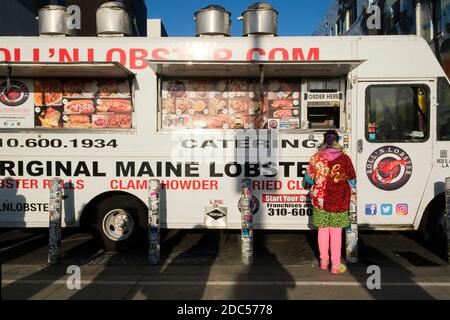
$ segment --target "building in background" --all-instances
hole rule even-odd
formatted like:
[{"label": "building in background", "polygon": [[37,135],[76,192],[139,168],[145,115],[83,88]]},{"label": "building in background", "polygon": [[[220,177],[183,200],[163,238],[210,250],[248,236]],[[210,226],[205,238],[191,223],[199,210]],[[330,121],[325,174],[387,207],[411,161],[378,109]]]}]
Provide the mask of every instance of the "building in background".
[{"label": "building in background", "polygon": [[[450,77],[450,0],[332,0],[324,18],[313,34],[319,36],[365,35],[412,35],[416,34],[421,36],[428,42],[435,53],[437,58],[442,65],[448,77]],[[381,24],[379,29],[369,29],[367,22],[373,13],[367,13],[367,8],[372,5],[377,5],[380,9],[381,14],[380,19]]]},{"label": "building in background", "polygon": [[[0,12],[0,36],[34,36],[38,35],[38,21],[36,18],[41,7],[50,4],[67,6],[74,5],[78,5],[81,10],[81,29],[75,31],[75,36],[96,36],[96,11],[99,6],[108,1],[102,0],[7,0],[2,2],[2,9]],[[132,36],[147,36],[147,8],[144,0],[121,0],[120,2],[124,3],[127,11],[130,15],[132,24]]]}]

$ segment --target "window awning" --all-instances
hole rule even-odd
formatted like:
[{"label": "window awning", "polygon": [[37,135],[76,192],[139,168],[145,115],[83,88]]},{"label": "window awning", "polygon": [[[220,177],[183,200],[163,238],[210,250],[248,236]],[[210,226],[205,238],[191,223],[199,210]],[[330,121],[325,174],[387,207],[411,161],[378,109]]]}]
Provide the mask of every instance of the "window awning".
[{"label": "window awning", "polygon": [[198,76],[221,77],[259,77],[262,69],[264,72],[264,77],[319,77],[342,76],[346,75],[366,60],[325,61],[164,61],[146,60],[150,67],[157,75],[171,77],[181,77],[185,76],[194,77]]},{"label": "window awning", "polygon": [[47,78],[51,77],[58,78],[65,77],[74,78],[78,77],[93,78],[122,78],[134,76],[135,74],[123,65],[117,62],[66,62],[62,63],[56,62],[0,62],[0,78],[5,78],[9,76],[12,78]]}]

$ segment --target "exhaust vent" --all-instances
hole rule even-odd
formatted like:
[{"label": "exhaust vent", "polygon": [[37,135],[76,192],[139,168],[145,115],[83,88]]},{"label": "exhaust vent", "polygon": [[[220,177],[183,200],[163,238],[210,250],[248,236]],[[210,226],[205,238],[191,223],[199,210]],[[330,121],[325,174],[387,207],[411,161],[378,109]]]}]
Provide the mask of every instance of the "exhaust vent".
[{"label": "exhaust vent", "polygon": [[96,14],[97,34],[99,36],[122,36],[131,34],[130,23],[130,19],[128,14],[125,10],[124,4],[117,2],[106,2],[100,6],[97,10]]},{"label": "exhaust vent", "polygon": [[226,9],[221,6],[217,5],[210,5],[196,12],[195,11],[194,19],[196,22],[196,36],[230,36],[231,14]]},{"label": "exhaust vent", "polygon": [[49,5],[42,7],[39,11],[39,36],[61,36],[70,35],[67,25],[68,15],[65,7],[56,5]]},{"label": "exhaust vent", "polygon": [[271,4],[262,2],[257,2],[249,5],[247,10],[242,13],[242,16],[238,17],[238,20],[243,20],[243,36],[278,36],[278,13]]}]

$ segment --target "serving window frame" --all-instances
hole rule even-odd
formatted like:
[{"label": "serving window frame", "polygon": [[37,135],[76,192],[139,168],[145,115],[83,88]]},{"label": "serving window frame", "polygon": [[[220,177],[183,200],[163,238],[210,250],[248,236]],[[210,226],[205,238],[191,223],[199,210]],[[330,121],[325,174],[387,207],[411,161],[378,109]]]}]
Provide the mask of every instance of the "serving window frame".
[{"label": "serving window frame", "polygon": [[[347,117],[346,99],[348,90],[347,83],[347,75],[366,60],[325,61],[196,61],[174,60],[147,60],[148,64],[155,74],[157,78],[157,133],[192,133],[199,132],[203,133],[207,132],[212,134],[238,130],[236,129],[211,129],[197,128],[193,129],[185,128],[162,128],[162,81],[170,78],[183,79],[208,78],[217,78],[228,79],[232,78],[255,79],[259,79],[263,82],[268,79],[289,81],[289,79],[297,79],[301,81],[300,105],[300,127],[296,129],[275,129],[287,133],[302,133],[321,132],[328,129],[322,128],[312,129],[307,127],[307,110],[303,96],[307,89],[307,80],[316,78],[321,79],[340,78],[341,83],[340,87],[344,97],[340,104],[340,126],[335,130],[344,130],[350,125],[346,123]],[[250,68],[253,73],[244,75],[240,74],[242,67]],[[216,77],[221,67],[223,71],[229,71],[220,77]],[[309,72],[298,73],[302,70],[309,70]],[[181,70],[183,71],[181,75],[176,74]],[[272,130],[269,128],[265,129],[255,129],[258,130]],[[287,75],[280,74],[287,73]]]},{"label": "serving window frame", "polygon": [[40,127],[30,128],[0,128],[0,133],[12,132],[31,133],[40,133],[38,134],[51,133],[69,134],[76,133],[111,134],[118,133],[135,133],[137,130],[137,115],[135,103],[136,85],[136,74],[120,63],[116,62],[35,62],[28,61],[17,62],[0,61],[0,83],[4,80],[23,80],[25,79],[33,81],[42,79],[73,80],[86,80],[90,79],[95,80],[119,80],[128,81],[130,86],[130,99],[132,106],[131,114],[132,118],[131,123],[131,128],[44,128]]}]

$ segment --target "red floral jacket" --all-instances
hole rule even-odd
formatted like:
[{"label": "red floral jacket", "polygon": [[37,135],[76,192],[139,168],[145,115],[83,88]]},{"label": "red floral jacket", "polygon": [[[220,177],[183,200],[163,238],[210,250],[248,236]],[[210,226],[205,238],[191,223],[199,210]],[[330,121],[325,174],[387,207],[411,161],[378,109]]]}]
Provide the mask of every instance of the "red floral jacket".
[{"label": "red floral jacket", "polygon": [[310,192],[310,198],[314,207],[325,210],[329,212],[344,212],[349,210],[351,191],[348,181],[356,178],[355,171],[350,158],[346,154],[342,152],[336,159],[330,160],[323,156],[321,151],[312,156],[307,172],[309,176],[314,182]]}]

